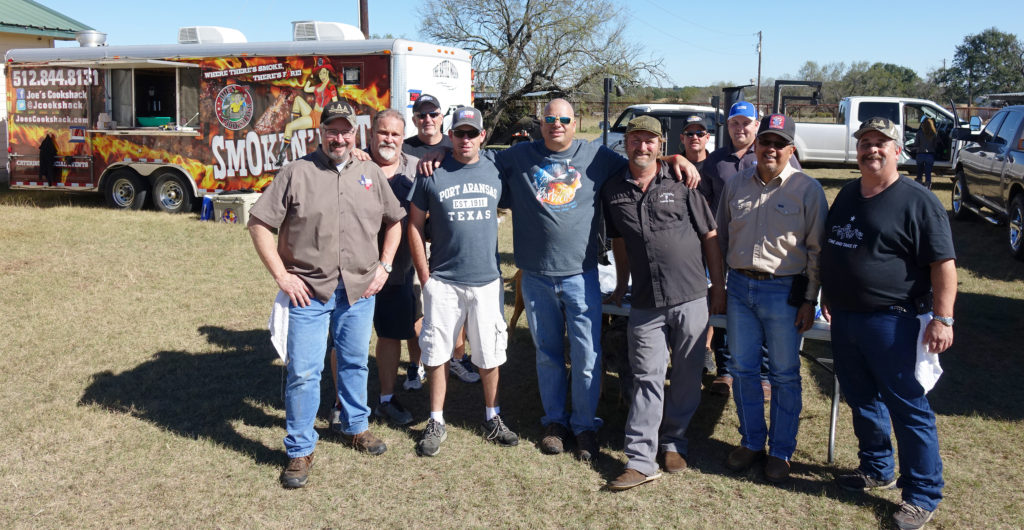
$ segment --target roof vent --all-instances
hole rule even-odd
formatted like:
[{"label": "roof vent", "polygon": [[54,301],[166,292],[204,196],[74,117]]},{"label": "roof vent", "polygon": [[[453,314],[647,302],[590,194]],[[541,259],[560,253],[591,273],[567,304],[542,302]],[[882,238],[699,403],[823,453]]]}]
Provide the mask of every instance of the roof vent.
[{"label": "roof vent", "polygon": [[309,41],[364,40],[365,38],[360,29],[354,26],[347,24],[335,22],[307,21],[293,21],[293,41]]},{"label": "roof vent", "polygon": [[90,30],[76,31],[76,39],[81,47],[92,47],[105,46],[107,34],[98,31]]},{"label": "roof vent", "polygon": [[178,44],[199,44],[222,43],[246,43],[248,39],[238,30],[224,27],[212,26],[191,26],[179,28],[178,39]]}]

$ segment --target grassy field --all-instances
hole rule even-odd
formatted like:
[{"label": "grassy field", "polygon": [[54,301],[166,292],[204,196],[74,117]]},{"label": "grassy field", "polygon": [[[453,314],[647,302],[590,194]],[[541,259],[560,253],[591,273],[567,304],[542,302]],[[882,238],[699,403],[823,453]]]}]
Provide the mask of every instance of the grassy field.
[{"label": "grassy field", "polygon": [[[523,439],[518,447],[505,449],[484,443],[475,430],[483,414],[480,387],[451,381],[447,412],[449,439],[438,458],[416,458],[413,445],[427,418],[426,392],[400,394],[417,419],[409,430],[373,424],[390,449],[378,458],[355,453],[330,436],[325,419],[330,391],[325,384],[316,464],[308,488],[285,492],[276,479],[285,460],[282,368],[264,330],[275,288],[241,226],[196,222],[196,216],[108,210],[97,197],[0,191],[0,290],[5,301],[0,380],[1,424],[9,442],[0,451],[0,521],[9,528],[64,527],[621,527],[884,528],[900,497],[896,490],[867,495],[848,494],[831,485],[834,472],[856,466],[856,447],[847,406],[840,407],[836,465],[825,463],[831,377],[806,362],[803,370],[804,410],[791,482],[781,487],[770,485],[759,470],[734,475],[722,463],[739,438],[733,401],[706,394],[691,428],[690,470],[617,495],[601,488],[623,470],[622,427],[626,411],[618,402],[616,378],[609,373],[599,412],[607,424],[601,435],[602,455],[594,469],[575,462],[570,455],[544,456],[535,448],[541,433],[532,344],[523,319],[510,338],[509,361],[502,371],[503,412]],[[955,345],[942,358],[946,374],[929,396],[937,412],[947,488],[934,527],[1021,527],[1024,523],[1019,490],[1024,478],[1022,429],[1024,392],[1020,339],[1024,312],[1024,264],[1010,259],[1004,248],[1005,230],[977,222],[954,224],[960,278]],[[832,195],[856,173],[847,169],[811,169]],[[501,250],[505,277],[512,276],[510,224],[503,222]],[[949,179],[939,178],[936,191],[948,206]],[[371,356],[370,397],[377,398],[376,367]]]}]

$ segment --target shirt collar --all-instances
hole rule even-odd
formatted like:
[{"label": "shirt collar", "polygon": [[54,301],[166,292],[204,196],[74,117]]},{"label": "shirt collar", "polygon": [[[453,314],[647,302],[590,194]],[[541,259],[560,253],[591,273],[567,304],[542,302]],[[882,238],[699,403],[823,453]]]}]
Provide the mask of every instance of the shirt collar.
[{"label": "shirt collar", "polygon": [[752,178],[758,183],[766,187],[776,185],[781,186],[790,176],[798,171],[788,161],[782,171],[766,184],[761,179],[756,166],[752,166],[754,167]]}]

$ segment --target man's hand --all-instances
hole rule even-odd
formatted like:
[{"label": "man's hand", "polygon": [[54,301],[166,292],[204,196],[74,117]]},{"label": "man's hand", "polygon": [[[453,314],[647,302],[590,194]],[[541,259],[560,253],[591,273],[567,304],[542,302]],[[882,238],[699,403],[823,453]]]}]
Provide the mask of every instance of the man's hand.
[{"label": "man's hand", "polygon": [[366,289],[360,298],[368,298],[373,296],[381,290],[385,283],[389,275],[379,264],[375,271],[374,277],[367,289]]},{"label": "man's hand", "polygon": [[617,287],[616,289],[603,300],[603,303],[609,303],[614,304],[621,308],[626,289]]},{"label": "man's hand", "polygon": [[280,277],[276,277],[275,280],[280,290],[288,295],[293,306],[300,307],[305,307],[309,305],[312,292],[303,280],[297,276],[291,273],[285,272]]},{"label": "man's hand", "polygon": [[682,155],[673,155],[665,160],[671,169],[673,175],[677,181],[685,181],[685,185],[690,189],[695,189],[698,185],[701,179],[699,172],[693,164]]},{"label": "man's hand", "polygon": [[439,167],[442,162],[449,151],[448,148],[437,148],[429,151],[422,156],[417,167],[418,172],[426,176],[431,176],[435,168]]},{"label": "man's hand", "polygon": [[365,162],[372,160],[371,155],[365,151],[361,149],[351,149],[351,156],[356,160]]},{"label": "man's hand", "polygon": [[822,313],[823,318],[828,322],[831,323],[831,313],[829,309],[829,306],[823,302],[821,307]]},{"label": "man's hand", "polygon": [[814,320],[814,307],[810,303],[804,302],[798,310],[794,324],[800,334],[804,333],[812,327]]},{"label": "man's hand", "polygon": [[710,302],[709,313],[713,315],[725,314],[727,310],[727,301],[725,288],[720,285],[712,285],[710,292]]},{"label": "man's hand", "polygon": [[929,352],[938,354],[943,352],[951,346],[953,342],[953,331],[951,326],[947,326],[935,320],[931,320],[927,325],[924,336],[923,341]]}]

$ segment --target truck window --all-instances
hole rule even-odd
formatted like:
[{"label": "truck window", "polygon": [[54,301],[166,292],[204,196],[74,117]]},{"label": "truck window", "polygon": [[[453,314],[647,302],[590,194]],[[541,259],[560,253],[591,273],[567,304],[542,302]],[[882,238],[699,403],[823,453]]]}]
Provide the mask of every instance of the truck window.
[{"label": "truck window", "polygon": [[134,72],[135,102],[134,106],[137,117],[169,117],[173,120],[176,115],[176,90],[177,86],[175,69],[136,69]]},{"label": "truck window", "polygon": [[873,117],[882,117],[887,118],[897,125],[901,124],[901,119],[898,103],[878,102],[862,102],[859,106],[857,118],[861,123]]},{"label": "truck window", "polygon": [[981,143],[988,143],[994,141],[996,130],[997,132],[1007,114],[1005,110],[996,114],[985,126],[981,134]]},{"label": "truck window", "polygon": [[635,109],[628,108],[622,112],[612,128],[611,127],[611,131],[624,133],[627,125],[630,120],[639,115],[635,111]]},{"label": "truck window", "polygon": [[849,114],[849,101],[844,99],[840,102],[837,114],[837,122],[835,123],[842,124],[847,123],[847,117]]},{"label": "truck window", "polygon": [[994,142],[1000,145],[1007,145],[1014,141],[1017,137],[1017,133],[1024,115],[1021,113],[1009,113],[1008,111],[1007,116],[995,137]]}]

